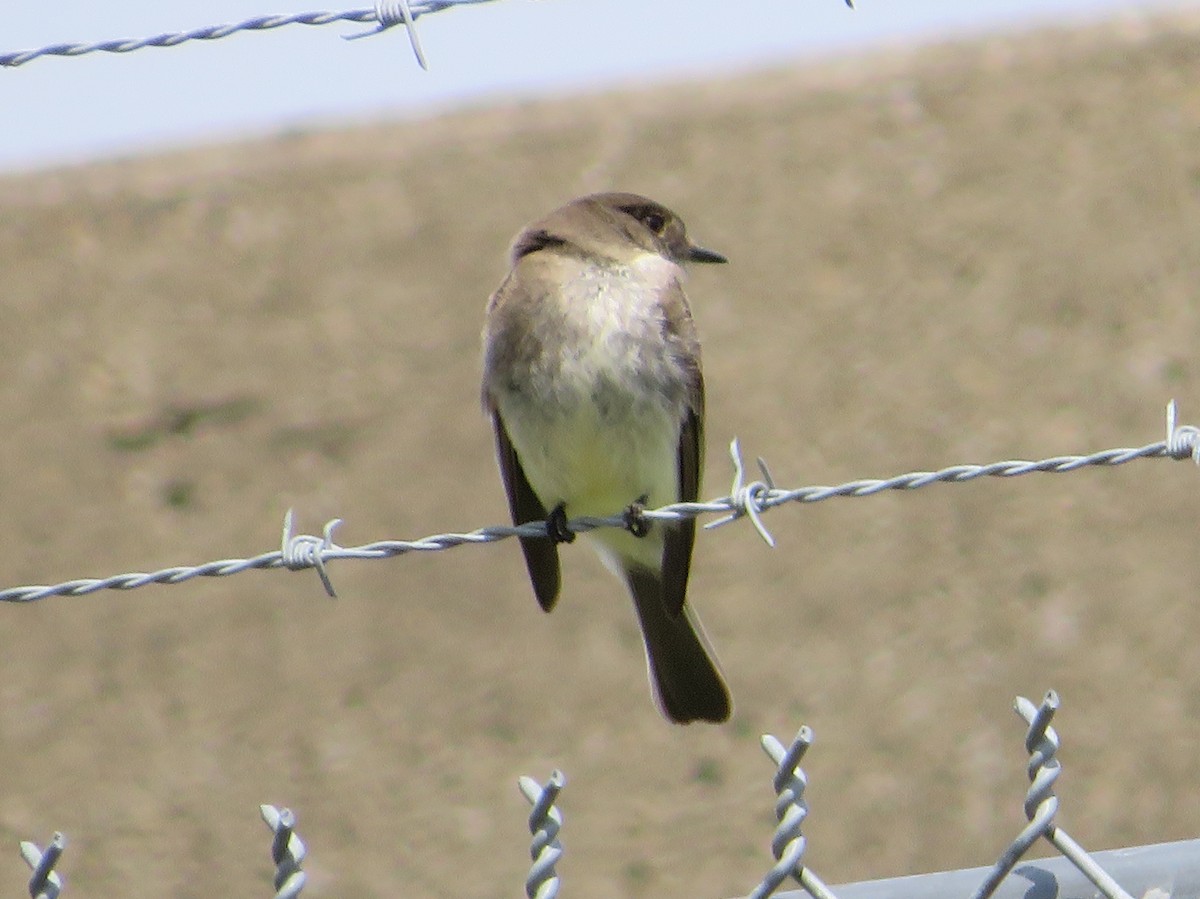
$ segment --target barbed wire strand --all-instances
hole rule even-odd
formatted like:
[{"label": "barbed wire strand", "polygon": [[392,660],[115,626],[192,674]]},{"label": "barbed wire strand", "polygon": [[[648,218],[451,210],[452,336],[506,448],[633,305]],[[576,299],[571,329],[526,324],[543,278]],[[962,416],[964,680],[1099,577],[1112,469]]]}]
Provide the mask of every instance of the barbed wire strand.
[{"label": "barbed wire strand", "polygon": [[66,837],[60,832],[55,832],[44,853],[34,842],[22,841],[19,846],[20,853],[32,872],[28,885],[28,891],[31,899],[57,899],[63,887],[63,882],[54,869],[66,845]]},{"label": "barbed wire strand", "polygon": [[15,67],[45,56],[76,57],[98,52],[123,54],[149,47],[174,47],[188,42],[217,40],[242,32],[259,32],[291,25],[320,26],[339,22],[358,23],[373,23],[376,27],[364,33],[345,36],[354,39],[374,35],[401,24],[407,29],[414,54],[422,68],[428,68],[416,31],[416,21],[422,16],[454,7],[478,5],[496,0],[383,0],[378,0],[373,8],[335,12],[323,11],[253,17],[240,22],[207,26],[185,31],[163,33],[143,39],[119,39],[94,42],[60,43],[38,48],[0,54],[0,66]]},{"label": "barbed wire strand", "polygon": [[533,807],[527,820],[531,835],[530,852],[532,862],[525,884],[527,899],[555,899],[559,892],[560,880],[555,867],[564,852],[558,837],[563,821],[561,813],[555,805],[558,796],[566,782],[565,775],[556,769],[544,787],[531,777],[522,776],[518,781],[518,786],[522,794]]},{"label": "barbed wire strand", "polygon": [[[775,487],[764,462],[758,460],[765,479],[746,484],[737,439],[729,447],[736,471],[730,495],[705,502],[672,504],[640,514],[644,520],[679,521],[717,512],[723,517],[704,526],[708,529],[748,517],[771,546],[774,542],[761,523],[761,514],[790,502],[813,503],[837,497],[865,497],[892,490],[912,490],[938,483],[958,484],[984,477],[1014,477],[1038,472],[1068,473],[1092,466],[1113,466],[1150,458],[1193,459],[1200,466],[1200,427],[1177,424],[1176,403],[1172,400],[1167,409],[1168,439],[1136,448],[1115,448],[1084,455],[1057,456],[1037,461],[1011,460],[982,465],[956,465],[936,471],[918,471],[883,479],[861,479],[834,486],[810,486],[789,490]],[[294,517],[290,509],[285,517],[280,549],[248,558],[219,560],[191,566],[175,566],[152,572],[131,572],[103,578],[80,578],[53,585],[29,585],[0,590],[0,602],[32,602],[54,596],[81,596],[104,590],[130,590],[153,584],[176,584],[198,577],[222,577],[258,569],[316,570],[329,596],[335,595],[325,564],[336,559],[381,559],[413,553],[439,551],[466,545],[488,544],[513,537],[547,537],[547,523],[532,522],[517,526],[489,526],[466,533],[445,533],[412,540],[383,540],[352,547],[342,547],[332,541],[332,532],[342,521],[336,518],[325,525],[322,537],[291,534]],[[584,517],[567,522],[569,531],[579,533],[606,527],[627,527],[624,514],[606,518]]]},{"label": "barbed wire strand", "polygon": [[[239,32],[270,30],[293,24],[316,26],[345,21],[375,23],[376,27],[363,33],[343,36],[348,40],[371,36],[401,24],[407,31],[413,52],[420,66],[427,70],[428,64],[420,44],[415,23],[418,17],[453,7],[489,3],[495,0],[376,0],[374,9],[359,9],[342,12],[312,12],[282,15],[263,15],[235,23],[207,26],[185,31],[163,33],[144,39],[121,39],[93,42],[59,43],[32,49],[0,54],[0,66],[15,67],[45,56],[76,57],[96,52],[127,53],[147,47],[172,47],[192,41],[209,41],[224,38]],[[853,0],[844,0],[847,7],[854,10]]]},{"label": "barbed wire strand", "polygon": [[295,831],[295,816],[289,808],[279,809],[272,805],[265,804],[260,806],[260,813],[264,821],[273,833],[271,852],[276,869],[273,881],[275,889],[275,899],[294,899],[299,896],[308,877],[300,868],[307,853],[307,846]]}]

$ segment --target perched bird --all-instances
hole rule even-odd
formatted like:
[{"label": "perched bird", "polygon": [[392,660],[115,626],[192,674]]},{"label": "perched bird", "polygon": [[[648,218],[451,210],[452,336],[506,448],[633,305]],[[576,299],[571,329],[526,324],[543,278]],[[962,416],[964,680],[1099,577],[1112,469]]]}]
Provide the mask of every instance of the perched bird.
[{"label": "perched bird", "polygon": [[694,521],[648,524],[639,511],[679,501],[698,501],[703,454],[704,393],[698,337],[682,285],[686,263],[726,263],[724,256],[691,243],[681,220],[669,209],[645,197],[628,193],[603,193],[577,198],[520,231],[510,250],[511,271],[489,301],[484,332],[483,406],[493,421],[499,465],[515,524],[548,520],[550,537],[520,539],[536,598],[550,612],[560,592],[559,543],[575,539],[566,526],[568,517],[610,516],[626,509],[627,530],[601,529],[591,533],[607,566],[624,579],[634,600],[643,635],[651,683],[663,713],[674,722],[727,721],[731,711],[730,696],[698,618],[685,599],[695,531]]}]

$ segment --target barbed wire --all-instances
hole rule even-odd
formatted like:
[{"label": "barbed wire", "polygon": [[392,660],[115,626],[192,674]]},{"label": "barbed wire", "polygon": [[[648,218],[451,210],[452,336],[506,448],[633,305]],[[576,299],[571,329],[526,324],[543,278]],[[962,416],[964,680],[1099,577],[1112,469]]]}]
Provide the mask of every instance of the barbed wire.
[{"label": "barbed wire", "polygon": [[[209,41],[224,38],[240,32],[263,31],[295,24],[315,26],[340,22],[373,23],[377,26],[366,32],[343,36],[349,40],[371,36],[402,24],[407,31],[413,52],[422,69],[429,68],[417,34],[416,22],[419,17],[453,7],[489,3],[495,0],[376,0],[374,8],[335,12],[315,12],[258,16],[240,22],[200,27],[187,31],[169,32],[142,39],[118,39],[93,42],[59,43],[31,49],[0,54],[0,66],[15,67],[44,56],[76,57],[96,52],[127,53],[147,47],[172,47],[192,41]],[[854,0],[844,0],[846,7],[854,9]]]},{"label": "barbed wire", "polygon": [[147,47],[174,47],[187,42],[217,40],[242,32],[264,31],[295,24],[317,26],[340,22],[376,24],[374,29],[359,34],[347,35],[346,40],[374,35],[399,25],[406,27],[414,54],[422,68],[429,68],[417,35],[415,23],[422,16],[459,6],[479,5],[495,0],[376,0],[374,8],[335,12],[308,12],[292,14],[258,16],[240,22],[206,26],[186,31],[162,33],[148,38],[107,40],[95,42],[61,43],[44,46],[39,48],[0,54],[0,66],[15,67],[44,56],[75,57],[97,52],[127,53]]},{"label": "barbed wire", "polygon": [[[1053,788],[1062,768],[1056,756],[1061,742],[1050,722],[1060,705],[1058,694],[1050,689],[1038,706],[1018,695],[1013,706],[1027,726],[1025,745],[1030,786],[1024,798],[1024,811],[1029,823],[1004,850],[994,866],[827,886],[802,862],[807,842],[800,829],[809,811],[804,795],[809,779],[799,764],[813,742],[813,730],[803,725],[789,746],[767,733],[760,744],[775,766],[773,781],[777,826],[770,841],[775,863],[749,895],[750,899],[769,899],[788,878],[797,880],[811,899],[949,899],[970,894],[973,899],[988,899],[1003,891],[1005,899],[1028,899],[1029,884],[1054,883],[1059,897],[1103,896],[1107,899],[1131,899],[1132,895],[1168,897],[1200,877],[1200,840],[1147,845],[1090,854],[1054,822],[1059,803]],[[544,785],[529,777],[519,777],[517,787],[532,807],[528,817],[530,865],[524,884],[528,899],[555,899],[562,883],[555,867],[565,851],[559,839],[564,817],[556,805],[567,779],[556,769]],[[295,831],[295,818],[290,810],[264,804],[259,811],[272,833],[271,854],[277,868],[273,879],[275,899],[297,899],[306,883],[301,866],[308,849]],[[32,899],[56,899],[64,884],[53,870],[66,844],[62,834],[56,833],[44,854],[33,842],[20,843],[21,854],[33,872],[28,889]],[[1039,838],[1045,838],[1061,853],[1060,857],[1019,863]],[[1015,870],[1021,875],[1017,884],[1008,877]]]},{"label": "barbed wire", "polygon": [[[791,489],[777,488],[763,459],[757,460],[764,479],[747,483],[737,439],[731,441],[730,452],[735,471],[730,495],[705,502],[676,503],[640,513],[646,521],[678,521],[718,513],[723,517],[704,526],[709,530],[746,517],[769,546],[775,541],[762,523],[762,514],[790,502],[813,503],[837,497],[866,497],[893,490],[912,490],[938,483],[958,484],[984,477],[1009,478],[1038,472],[1065,473],[1096,466],[1115,466],[1146,458],[1191,459],[1200,465],[1200,427],[1177,424],[1177,406],[1173,399],[1167,406],[1167,439],[1135,448],[1115,448],[1084,455],[1057,456],[1036,461],[1012,460],[981,465],[961,464],[934,471],[917,471],[882,479],[860,479],[833,486],[810,486]],[[326,565],[329,561],[347,559],[377,559],[491,543],[514,537],[548,537],[547,522],[532,522],[517,526],[488,526],[464,533],[443,533],[413,540],[383,540],[346,548],[333,542],[333,533],[343,519],[334,519],[325,525],[322,536],[292,533],[294,517],[290,509],[284,519],[280,549],[247,558],[217,560],[197,565],[168,567],[154,572],[131,572],[103,578],[80,578],[52,585],[27,585],[0,590],[0,602],[31,602],[54,596],[81,596],[104,590],[130,590],[153,584],[176,584],[199,577],[224,577],[252,570],[285,568],[291,570],[315,569],[328,595],[336,596]],[[607,527],[628,528],[628,515],[618,514],[607,518],[583,517],[568,521],[567,528],[576,534]]]}]

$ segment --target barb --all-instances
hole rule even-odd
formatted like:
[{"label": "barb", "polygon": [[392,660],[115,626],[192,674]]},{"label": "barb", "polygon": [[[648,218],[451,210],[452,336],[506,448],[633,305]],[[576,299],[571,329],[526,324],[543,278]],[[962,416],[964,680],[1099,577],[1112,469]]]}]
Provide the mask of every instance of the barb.
[{"label": "barb", "polygon": [[415,22],[421,16],[454,7],[488,3],[494,0],[405,0],[379,0],[373,9],[359,9],[342,12],[311,12],[286,15],[266,15],[248,19],[241,22],[202,27],[188,31],[164,33],[144,39],[121,39],[87,43],[61,43],[28,50],[0,54],[0,66],[15,67],[44,56],[59,56],[74,57],[96,52],[127,53],[147,47],[173,47],[187,42],[217,40],[243,31],[264,31],[294,24],[316,26],[338,22],[375,23],[376,29],[350,38],[374,35],[401,23],[405,26],[419,64],[424,68],[428,67],[416,35]]},{"label": "barb", "polygon": [[1166,441],[1167,453],[1174,458],[1180,459],[1191,458],[1196,464],[1200,466],[1200,428],[1193,426],[1177,424],[1177,404],[1173,398],[1169,403],[1167,409],[1167,437]]},{"label": "barb", "polygon": [[58,874],[53,870],[65,848],[66,838],[61,832],[55,832],[44,854],[34,842],[24,841],[20,842],[20,853],[32,872],[28,887],[29,894],[32,899],[56,899],[64,886]]},{"label": "barb", "polygon": [[324,564],[326,555],[340,549],[332,540],[332,532],[342,523],[342,519],[334,519],[326,523],[323,530],[323,538],[317,538],[310,535],[292,535],[294,512],[290,507],[285,515],[281,544],[281,563],[290,570],[302,570],[310,567],[315,569],[328,596],[336,600],[337,596]]},{"label": "barb", "polygon": [[[1093,466],[1108,467],[1151,458],[1186,459],[1200,457],[1200,428],[1176,425],[1174,403],[1168,409],[1169,439],[1140,447],[1109,449],[1085,455],[1056,456],[1038,461],[1011,460],[982,465],[958,465],[931,472],[919,471],[883,479],[862,479],[835,486],[811,486],[790,490],[775,487],[764,462],[759,464],[766,480],[741,487],[742,474],[735,475],[735,494],[706,502],[672,504],[640,513],[646,521],[679,521],[713,513],[724,515],[719,524],[741,517],[750,518],[773,545],[757,517],[772,509],[791,502],[812,503],[839,497],[865,497],[891,490],[911,490],[937,483],[962,483],[984,477],[1013,477],[1037,472],[1066,473]],[[329,595],[335,595],[324,565],[335,559],[381,559],[413,553],[445,550],[468,544],[487,544],[514,537],[548,537],[547,522],[532,522],[517,526],[489,526],[465,533],[445,533],[412,540],[384,540],[347,548],[332,542],[332,532],[341,519],[326,524],[323,537],[291,534],[290,518],[286,516],[281,549],[249,558],[220,560],[193,566],[177,566],[149,573],[133,572],[102,578],[83,578],[52,585],[31,585],[0,590],[0,602],[30,602],[53,596],[80,596],[107,589],[128,590],[152,584],[174,584],[199,577],[224,577],[255,569],[316,567]],[[627,528],[626,518],[621,513],[607,518],[583,517],[566,523],[570,532],[581,533],[604,527]],[[743,468],[734,444],[735,471]]]},{"label": "barb", "polygon": [[555,899],[561,882],[554,867],[564,851],[558,837],[563,821],[561,813],[554,805],[560,792],[566,783],[565,776],[561,771],[555,770],[544,788],[530,777],[520,777],[518,783],[519,789],[533,807],[528,820],[528,824],[532,838],[530,848],[532,863],[526,882],[526,894],[529,899]]},{"label": "barb", "polygon": [[762,748],[778,767],[772,783],[777,794],[775,813],[779,823],[773,835],[771,847],[777,862],[750,895],[749,899],[767,899],[790,877],[794,877],[816,899],[836,899],[836,897],[814,873],[801,863],[806,847],[806,839],[801,832],[801,827],[808,813],[808,807],[803,795],[807,784],[807,778],[799,764],[813,740],[813,731],[807,726],[801,726],[790,746],[786,747],[772,735],[764,735],[761,739]]},{"label": "barb", "polygon": [[764,480],[744,484],[744,465],[742,461],[739,442],[736,436],[731,442],[729,449],[735,472],[729,499],[734,508],[730,514],[706,525],[704,529],[714,529],[743,517],[748,517],[760,536],[769,547],[775,548],[775,540],[762,523],[760,514],[764,510],[763,501],[776,487],[766,463],[761,456],[756,459]]},{"label": "barb", "polygon": [[378,23],[377,28],[358,34],[344,36],[344,40],[353,40],[374,35],[391,27],[403,24],[409,37],[411,47],[418,62],[423,70],[428,70],[428,65],[419,40],[413,15],[408,0],[376,0],[376,16]]},{"label": "barb", "polygon": [[295,899],[301,892],[306,882],[306,874],[300,869],[307,852],[305,844],[294,831],[295,817],[291,810],[286,808],[281,810],[271,805],[260,805],[260,812],[264,821],[273,830],[272,858],[276,865],[276,872],[274,876],[275,899]]}]

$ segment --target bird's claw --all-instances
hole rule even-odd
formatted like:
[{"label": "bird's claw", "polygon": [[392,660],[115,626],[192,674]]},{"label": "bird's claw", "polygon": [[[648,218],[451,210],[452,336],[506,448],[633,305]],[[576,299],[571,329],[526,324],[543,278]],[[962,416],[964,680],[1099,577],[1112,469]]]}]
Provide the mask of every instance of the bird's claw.
[{"label": "bird's claw", "polygon": [[556,544],[572,543],[577,535],[568,528],[568,521],[565,510],[565,504],[559,503],[550,513],[546,521],[548,537]]},{"label": "bird's claw", "polygon": [[649,532],[652,524],[644,517],[645,507],[649,497],[643,494],[639,499],[629,505],[625,510],[623,514],[625,528],[634,536],[638,538],[644,538]]}]

